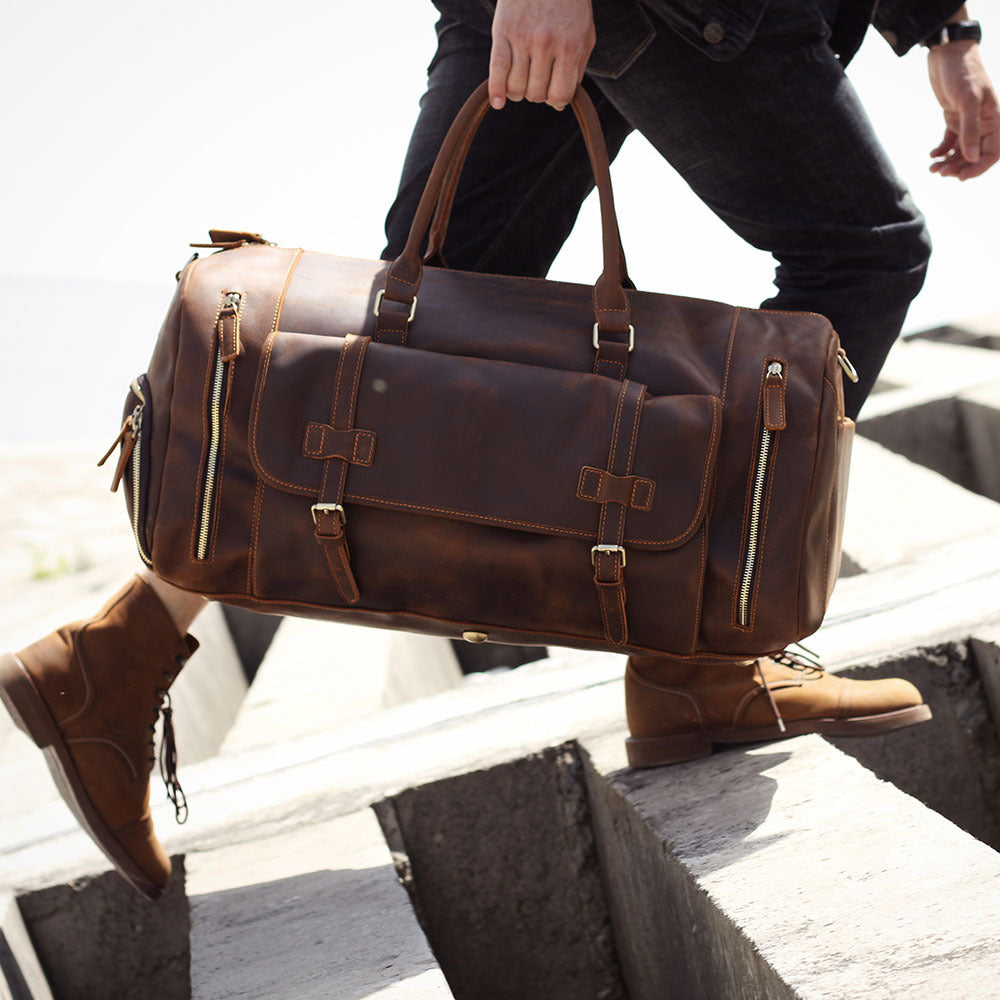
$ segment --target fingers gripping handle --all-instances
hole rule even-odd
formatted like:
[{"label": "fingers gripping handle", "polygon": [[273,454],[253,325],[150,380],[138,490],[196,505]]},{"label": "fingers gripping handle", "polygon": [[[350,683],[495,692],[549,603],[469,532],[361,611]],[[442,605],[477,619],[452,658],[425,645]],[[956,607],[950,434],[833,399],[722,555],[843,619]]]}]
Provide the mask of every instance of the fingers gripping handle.
[{"label": "fingers gripping handle", "polygon": [[[443,238],[460,172],[471,141],[489,108],[487,86],[484,81],[473,93],[458,113],[443,142],[418,205],[404,250],[388,268],[378,329],[398,333],[401,319],[403,323],[401,342],[405,342],[405,321],[418,291],[422,275],[420,246],[437,209],[439,218],[435,220],[435,234],[439,242]],[[579,86],[571,105],[581,129],[593,169],[600,200],[604,265],[594,289],[595,318],[600,333],[627,335],[629,328],[629,304],[623,288],[631,285],[626,274],[611,186],[608,155],[598,117],[590,98]],[[387,300],[397,304],[391,311],[383,308]]]}]

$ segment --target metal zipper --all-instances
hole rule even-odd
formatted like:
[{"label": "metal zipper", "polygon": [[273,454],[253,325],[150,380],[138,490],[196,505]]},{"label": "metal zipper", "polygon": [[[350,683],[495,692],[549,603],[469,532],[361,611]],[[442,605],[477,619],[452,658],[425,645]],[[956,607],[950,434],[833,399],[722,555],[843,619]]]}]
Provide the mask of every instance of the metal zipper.
[{"label": "metal zipper", "polygon": [[145,546],[140,530],[141,468],[142,442],[141,431],[146,400],[138,378],[134,378],[130,386],[131,390],[140,401],[133,410],[130,420],[133,439],[132,453],[130,457],[132,465],[131,487],[132,491],[131,520],[133,533],[138,552],[142,561],[152,568],[153,561]]},{"label": "metal zipper", "polygon": [[196,555],[199,560],[204,560],[207,555],[211,523],[214,492],[221,435],[222,416],[221,411],[226,366],[222,361],[221,341],[217,347],[209,410],[209,445],[202,491],[202,498]]},{"label": "metal zipper", "polygon": [[228,363],[223,361],[223,346],[221,334],[221,322],[224,315],[238,312],[241,297],[239,292],[227,292],[224,297],[222,310],[220,314],[220,334],[218,338],[213,372],[209,408],[209,444],[202,489],[202,498],[197,539],[196,558],[202,560],[207,558],[211,529],[215,486],[222,433],[223,399]]},{"label": "metal zipper", "polygon": [[138,378],[134,378],[130,386],[132,392],[140,401],[133,410],[130,421],[133,444],[131,455],[131,489],[132,493],[131,516],[131,523],[136,546],[141,559],[147,565],[152,567],[152,559],[147,551],[140,532],[141,467],[142,441],[141,432],[143,416],[146,401]]},{"label": "metal zipper", "polygon": [[151,567],[153,562],[145,547],[140,532],[140,512],[141,482],[140,478],[142,443],[141,431],[143,412],[145,403],[141,402],[133,411],[131,418],[132,433],[134,437],[134,443],[131,457],[132,467],[131,487],[132,491],[131,518],[133,532],[137,548],[142,561]]},{"label": "metal zipper", "polygon": [[[766,426],[766,422],[762,421],[761,436],[757,456],[751,497],[750,518],[738,597],[738,620],[740,625],[746,627],[749,623],[749,612],[751,592],[758,552],[758,544],[765,487],[767,479],[768,463],[774,432]],[[783,380],[783,368],[780,362],[770,362],[766,370],[765,382],[769,379]]]}]

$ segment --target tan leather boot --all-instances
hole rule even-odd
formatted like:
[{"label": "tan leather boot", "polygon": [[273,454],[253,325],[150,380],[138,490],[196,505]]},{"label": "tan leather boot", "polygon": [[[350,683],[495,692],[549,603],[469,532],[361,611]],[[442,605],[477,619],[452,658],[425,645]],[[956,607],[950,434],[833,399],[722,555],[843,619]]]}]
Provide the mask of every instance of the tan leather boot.
[{"label": "tan leather boot", "polygon": [[631,738],[626,741],[629,763],[634,767],[648,767],[690,760],[709,755],[714,744],[768,741],[810,733],[843,736],[883,733],[929,719],[932,715],[918,691],[909,681],[893,678],[862,681],[827,674],[816,664],[789,652],[741,665],[701,663],[654,656],[630,656],[625,677],[626,709]]},{"label": "tan leather boot", "polygon": [[[119,871],[134,886],[148,898],[156,898],[170,877],[170,860],[155,837],[149,807],[149,776],[154,761],[152,729],[160,710],[164,712],[164,753],[173,757],[168,688],[198,644],[192,636],[180,636],[166,608],[149,585],[136,577],[107,603],[95,618],[67,625],[19,652],[0,657],[0,696],[16,723],[43,751],[59,791],[82,826]],[[172,761],[161,755],[161,767],[178,811],[184,806]]]}]

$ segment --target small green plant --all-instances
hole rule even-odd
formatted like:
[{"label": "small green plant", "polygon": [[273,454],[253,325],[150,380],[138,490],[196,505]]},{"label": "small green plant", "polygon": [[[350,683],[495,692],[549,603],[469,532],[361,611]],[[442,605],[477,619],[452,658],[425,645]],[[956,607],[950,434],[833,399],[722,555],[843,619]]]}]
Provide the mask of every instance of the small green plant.
[{"label": "small green plant", "polygon": [[92,559],[84,553],[78,553],[72,558],[64,552],[53,552],[37,545],[29,545],[31,564],[31,579],[35,581],[49,580],[85,570],[93,564]]}]

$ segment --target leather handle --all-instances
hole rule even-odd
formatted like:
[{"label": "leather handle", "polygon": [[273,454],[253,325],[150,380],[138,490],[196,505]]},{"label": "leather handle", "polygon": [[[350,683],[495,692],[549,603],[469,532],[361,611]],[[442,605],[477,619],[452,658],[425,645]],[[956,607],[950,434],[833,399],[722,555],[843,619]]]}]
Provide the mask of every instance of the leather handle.
[{"label": "leather handle", "polygon": [[[453,208],[459,180],[477,128],[469,128],[463,137],[456,157],[450,165],[431,225],[426,248],[423,257],[424,264],[448,267],[442,252]],[[621,273],[623,277],[622,284],[625,289],[635,289],[635,285],[628,276],[627,265],[621,244],[620,229],[618,237]],[[599,133],[603,134],[603,130],[598,128]]]},{"label": "leather handle", "polygon": [[[443,200],[448,211],[467,150],[489,107],[487,85],[485,81],[471,95],[456,116],[443,142],[416,210],[405,248],[387,270],[383,302],[387,300],[400,304],[408,311],[417,294],[422,276],[420,246],[430,226],[437,207]],[[592,102],[582,87],[578,87],[571,104],[582,132],[595,177],[601,208],[603,255],[603,270],[594,287],[594,311],[599,333],[626,335],[629,331],[630,306],[624,288],[628,281],[615,212],[607,150],[597,114]]]}]

